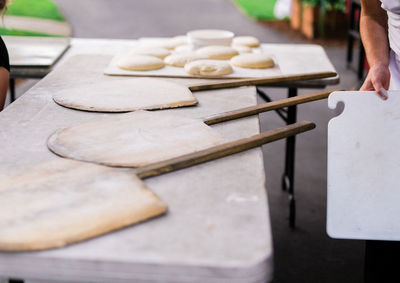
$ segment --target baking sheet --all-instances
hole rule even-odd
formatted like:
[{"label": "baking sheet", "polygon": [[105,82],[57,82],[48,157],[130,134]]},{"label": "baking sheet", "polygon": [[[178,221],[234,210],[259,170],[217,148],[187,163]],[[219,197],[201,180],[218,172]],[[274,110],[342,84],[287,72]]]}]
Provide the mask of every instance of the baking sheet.
[{"label": "baking sheet", "polygon": [[[262,44],[260,47],[262,53],[270,54],[277,65],[273,68],[265,69],[248,69],[233,67],[234,73],[218,78],[246,78],[271,77],[281,75],[289,75],[320,72],[336,72],[336,71],[322,47],[317,45],[305,45],[283,44]],[[104,74],[118,76],[135,76],[164,77],[195,78],[185,73],[183,68],[168,66],[158,70],[144,71],[133,71],[123,70],[117,67],[116,63],[123,54],[120,53],[114,56],[104,71]]]}]

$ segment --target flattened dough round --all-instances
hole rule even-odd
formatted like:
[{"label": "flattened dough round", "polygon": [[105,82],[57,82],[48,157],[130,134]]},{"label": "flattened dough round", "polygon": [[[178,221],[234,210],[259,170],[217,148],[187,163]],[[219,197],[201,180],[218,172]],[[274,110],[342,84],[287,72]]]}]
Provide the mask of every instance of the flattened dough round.
[{"label": "flattened dough round", "polygon": [[164,48],[169,50],[173,50],[177,47],[188,43],[187,37],[183,35],[179,35],[181,36],[177,36],[170,38],[162,38],[155,40],[148,41],[144,41],[140,42],[140,45],[144,47],[158,47]]},{"label": "flattened dough round", "polygon": [[143,55],[128,55],[119,59],[118,63],[117,61],[117,66],[122,69],[129,70],[140,71],[155,70],[164,67],[164,61],[159,58],[153,56]]},{"label": "flattened dough round", "polygon": [[191,45],[185,44],[186,45],[181,45],[176,47],[174,51],[174,52],[178,53],[182,53],[189,52],[193,51],[193,47]]},{"label": "flattened dough round", "polygon": [[260,44],[259,40],[255,37],[251,36],[236,36],[238,37],[234,37],[233,42],[234,45],[242,45],[250,47],[258,47]]},{"label": "flattened dough round", "polygon": [[129,52],[128,56],[135,55],[142,55],[153,56],[158,58],[163,59],[172,53],[168,50],[164,48],[160,47],[147,47],[149,48],[141,47],[137,47]]},{"label": "flattened dough round", "polygon": [[232,45],[232,49],[233,48],[239,52],[239,54],[250,53],[252,53],[252,48],[249,47],[244,45]]},{"label": "flattened dough round", "polygon": [[250,53],[246,54],[242,54],[234,57],[230,60],[231,64],[237,67],[244,68],[253,68],[257,69],[262,68],[270,68],[274,66],[275,65],[273,60],[269,55],[258,53]]},{"label": "flattened dough round", "polygon": [[229,74],[233,72],[233,70],[231,66],[228,62],[219,60],[198,60],[189,63],[185,65],[184,70],[185,68],[185,72],[191,75],[205,77],[218,77]]},{"label": "flattened dough round", "polygon": [[186,35],[177,35],[179,36],[172,37],[170,40],[171,44],[176,46],[176,47],[188,44],[188,39]]},{"label": "flattened dough round", "polygon": [[208,56],[208,58],[218,60],[228,60],[235,56],[239,54],[238,51],[233,48],[229,46],[222,46],[215,45],[211,46],[208,46],[200,48],[195,51],[199,54],[200,54]]},{"label": "flattened dough round", "polygon": [[48,140],[47,146],[55,153],[64,157],[90,162],[114,166],[132,167],[141,166],[165,160],[208,148],[226,142],[224,138],[200,119],[192,119],[159,111],[155,112],[137,111],[118,115],[114,115],[79,124],[68,128],[56,131]]},{"label": "flattened dough round", "polygon": [[197,104],[197,100],[186,86],[160,79],[150,78],[132,78],[114,79],[102,81],[94,85],[89,83],[76,85],[67,89],[59,89],[53,96],[54,101],[63,106],[70,108],[89,111],[106,112],[120,112],[133,111],[141,109],[161,109],[192,105]]},{"label": "flattened dough round", "polygon": [[185,52],[187,53],[182,53],[172,54],[168,56],[164,59],[165,64],[178,67],[184,67],[186,63],[187,63],[198,60],[204,59],[208,59],[208,57],[204,55],[198,54],[194,52]]}]

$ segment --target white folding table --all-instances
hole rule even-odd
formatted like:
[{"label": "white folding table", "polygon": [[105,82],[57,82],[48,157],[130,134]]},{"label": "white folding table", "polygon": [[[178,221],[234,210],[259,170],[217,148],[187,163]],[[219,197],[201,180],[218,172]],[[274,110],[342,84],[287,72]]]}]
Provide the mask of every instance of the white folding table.
[{"label": "white folding table", "polygon": [[[38,280],[87,282],[92,281],[119,282],[265,282],[272,279],[273,265],[273,254],[271,230],[266,192],[262,153],[260,148],[147,180],[146,184],[169,205],[169,211],[165,216],[80,243],[63,248],[38,252],[0,253],[0,278],[21,278],[28,281]],[[52,72],[21,97],[0,113],[0,159],[0,174],[22,166],[59,158],[46,149],[46,139],[54,130],[87,120],[114,114],[92,113],[67,109],[52,102],[52,93],[57,89],[82,81],[92,81],[116,78],[104,77],[103,70],[114,53],[130,45],[133,41],[105,40],[72,40],[71,47]],[[200,117],[256,104],[256,92],[254,87],[199,92],[195,94],[200,102],[198,106],[164,111],[185,116]],[[230,140],[250,136],[259,133],[259,122],[257,116],[212,126]]]}]

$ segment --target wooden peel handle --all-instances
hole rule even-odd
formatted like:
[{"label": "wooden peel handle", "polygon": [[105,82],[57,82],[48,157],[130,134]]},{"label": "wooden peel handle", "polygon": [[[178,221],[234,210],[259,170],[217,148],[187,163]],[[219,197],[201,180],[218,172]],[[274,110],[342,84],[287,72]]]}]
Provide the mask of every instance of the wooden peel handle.
[{"label": "wooden peel handle", "polygon": [[229,82],[224,81],[215,83],[204,83],[196,85],[189,86],[189,89],[192,91],[211,90],[216,89],[237,87],[244,86],[264,85],[280,83],[287,82],[299,81],[315,79],[319,79],[337,76],[337,72],[320,72],[316,73],[301,74],[289,75],[282,75],[270,77],[266,77],[246,79],[240,79],[232,81],[227,81]]},{"label": "wooden peel handle", "polygon": [[250,116],[265,112],[295,105],[314,101],[318,100],[325,99],[329,96],[331,92],[338,91],[341,89],[333,89],[299,96],[298,96],[261,104],[240,109],[217,114],[204,118],[203,120],[205,124],[210,125],[241,118]]},{"label": "wooden peel handle", "polygon": [[267,143],[271,142],[314,129],[315,125],[313,122],[302,121],[289,125],[247,138],[246,138],[216,146],[200,151],[188,154],[175,158],[141,167],[135,169],[135,173],[142,179],[163,174],[195,165],[223,157],[257,147]]}]

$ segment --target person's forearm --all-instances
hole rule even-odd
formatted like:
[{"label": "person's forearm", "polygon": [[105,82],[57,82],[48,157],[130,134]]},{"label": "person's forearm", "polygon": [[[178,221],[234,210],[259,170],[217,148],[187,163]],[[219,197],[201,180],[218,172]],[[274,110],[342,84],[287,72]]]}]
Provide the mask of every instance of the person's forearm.
[{"label": "person's forearm", "polygon": [[361,2],[362,6],[360,24],[360,31],[368,62],[370,66],[380,65],[389,66],[389,45],[388,41],[387,18],[387,14],[380,6],[380,0],[362,0]]}]

